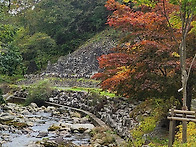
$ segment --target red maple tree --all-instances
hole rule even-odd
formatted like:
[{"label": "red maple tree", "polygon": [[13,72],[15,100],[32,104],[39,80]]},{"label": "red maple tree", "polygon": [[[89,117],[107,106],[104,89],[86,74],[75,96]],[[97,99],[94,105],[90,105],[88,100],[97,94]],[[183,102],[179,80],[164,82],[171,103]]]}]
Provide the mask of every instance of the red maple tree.
[{"label": "red maple tree", "polygon": [[[113,27],[129,33],[126,37],[125,41],[121,41],[115,49],[117,53],[99,56],[99,62],[100,68],[104,69],[103,73],[98,73],[93,76],[93,78],[102,79],[101,86],[104,89],[108,89],[120,95],[133,98],[145,99],[147,97],[165,97],[178,96],[177,88],[180,88],[180,80],[178,75],[180,74],[180,65],[178,52],[178,48],[181,37],[181,33],[180,29],[172,27],[169,22],[169,18],[175,10],[177,12],[179,8],[176,6],[171,4],[166,0],[158,0],[154,7],[149,7],[145,5],[135,6],[131,7],[117,2],[114,0],[108,0],[105,5],[108,10],[113,11],[112,15],[108,17],[108,22],[109,26]],[[189,40],[190,44],[194,44],[190,36]],[[187,58],[187,63],[191,63],[191,58]],[[195,35],[191,34],[192,38]],[[195,64],[192,68],[195,69]]]}]

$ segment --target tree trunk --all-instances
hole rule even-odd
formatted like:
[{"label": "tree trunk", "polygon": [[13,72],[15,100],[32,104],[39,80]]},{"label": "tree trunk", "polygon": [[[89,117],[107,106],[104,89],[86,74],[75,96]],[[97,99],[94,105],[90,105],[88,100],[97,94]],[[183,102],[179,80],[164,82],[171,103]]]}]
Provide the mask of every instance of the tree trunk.
[{"label": "tree trunk", "polygon": [[183,35],[182,42],[179,49],[180,49],[180,57],[181,73],[181,77],[182,85],[183,91],[182,89],[183,95],[183,107],[185,108],[187,106],[186,102],[187,102],[186,98],[187,100],[187,77],[188,77],[186,69],[186,43],[185,38]]}]

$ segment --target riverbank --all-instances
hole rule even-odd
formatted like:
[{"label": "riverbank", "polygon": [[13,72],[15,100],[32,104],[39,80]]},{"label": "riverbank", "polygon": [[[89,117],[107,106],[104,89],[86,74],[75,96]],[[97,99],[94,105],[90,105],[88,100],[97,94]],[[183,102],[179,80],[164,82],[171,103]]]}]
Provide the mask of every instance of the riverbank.
[{"label": "riverbank", "polygon": [[36,146],[46,146],[55,147],[60,144],[66,146],[66,145],[73,146],[90,146],[91,142],[91,135],[89,134],[95,126],[91,123],[88,117],[84,116],[77,112],[72,111],[64,108],[59,108],[51,106],[45,107],[46,106],[38,107],[35,103],[31,103],[29,106],[25,107],[16,104],[8,103],[8,105],[2,105],[0,108],[1,113],[0,118],[0,132],[1,134],[0,143],[2,147],[13,147],[17,146],[24,147],[29,146],[27,147]]}]

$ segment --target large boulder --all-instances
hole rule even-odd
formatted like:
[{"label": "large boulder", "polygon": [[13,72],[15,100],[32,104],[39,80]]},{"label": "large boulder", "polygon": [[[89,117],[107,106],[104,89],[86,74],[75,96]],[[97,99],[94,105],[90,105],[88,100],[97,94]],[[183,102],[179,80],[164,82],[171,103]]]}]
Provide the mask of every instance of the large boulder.
[{"label": "large boulder", "polygon": [[72,124],[70,127],[70,128],[72,132],[77,131],[81,133],[86,132],[84,131],[88,132],[92,130],[95,126],[92,124]]}]

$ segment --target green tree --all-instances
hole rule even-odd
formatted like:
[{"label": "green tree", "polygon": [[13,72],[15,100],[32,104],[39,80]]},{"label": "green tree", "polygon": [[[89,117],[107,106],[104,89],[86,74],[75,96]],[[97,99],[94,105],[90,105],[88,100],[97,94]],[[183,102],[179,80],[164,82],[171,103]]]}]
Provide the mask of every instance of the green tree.
[{"label": "green tree", "polygon": [[180,45],[179,46],[180,57],[181,73],[182,90],[183,94],[183,105],[184,109],[188,109],[184,107],[187,107],[187,101],[189,101],[189,103],[188,105],[190,105],[191,98],[187,99],[187,85],[191,69],[193,64],[196,57],[196,53],[189,68],[187,68],[187,61],[186,63],[187,57],[187,42],[186,44],[188,34],[191,28],[191,24],[193,20],[193,19],[196,15],[196,1],[194,0],[180,0],[182,1],[176,0],[171,0],[172,3],[178,6],[179,6],[179,12],[176,12],[175,15],[180,17],[181,23],[181,32],[182,32]]},{"label": "green tree", "polygon": [[[20,54],[18,48],[14,45],[12,43],[14,39],[14,35],[15,36],[18,29],[14,26],[10,24],[4,23],[6,24],[1,23],[0,26],[0,72],[4,74],[9,74],[7,75],[11,76],[19,71],[18,67],[21,65],[22,59]],[[5,15],[4,19],[6,22],[6,16],[4,12],[1,13],[4,17]],[[2,22],[4,22],[3,20],[2,18]]]},{"label": "green tree", "polygon": [[12,25],[8,24],[0,24],[0,41],[5,44],[13,41],[14,39],[14,35],[16,34],[17,30],[17,28]]},{"label": "green tree", "polygon": [[29,35],[33,35],[34,33],[39,32],[45,33],[52,37],[56,42],[58,46],[58,51],[57,49],[58,54],[63,55],[71,51],[73,51],[82,43],[89,38],[98,31],[100,31],[104,28],[108,13],[104,7],[105,0],[99,0],[95,1],[91,0],[58,0],[54,1],[48,0],[43,0],[36,4],[34,9],[30,9],[22,11],[17,15],[18,17],[17,22],[19,22],[25,29],[29,30]]},{"label": "green tree", "polygon": [[17,69],[21,64],[22,60],[22,58],[18,50],[18,48],[10,44],[9,46],[8,44],[4,51],[0,53],[0,72],[4,74],[8,74],[6,75],[11,76],[14,74],[18,72]]},{"label": "green tree", "polygon": [[20,30],[18,33],[18,35],[16,38],[15,42],[20,48],[21,53],[24,60],[25,67],[27,68],[27,73],[35,72],[38,70],[40,70],[46,67],[48,61],[54,60],[56,53],[56,43],[51,37],[44,33],[36,33],[31,36],[29,36],[23,37],[25,36],[25,32],[24,30]]}]

